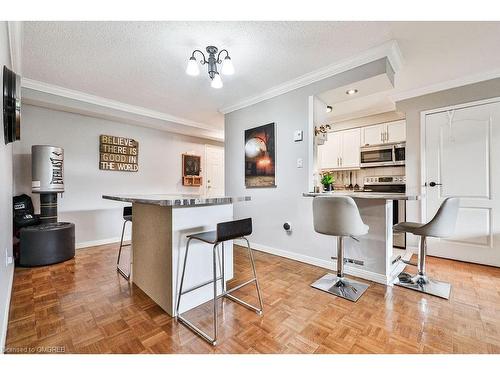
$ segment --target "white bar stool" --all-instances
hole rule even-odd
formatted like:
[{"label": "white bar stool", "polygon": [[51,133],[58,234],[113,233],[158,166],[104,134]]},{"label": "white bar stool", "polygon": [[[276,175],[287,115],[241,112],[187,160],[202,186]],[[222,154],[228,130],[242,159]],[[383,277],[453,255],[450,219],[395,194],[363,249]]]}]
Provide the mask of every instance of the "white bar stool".
[{"label": "white bar stool", "polygon": [[344,277],[344,237],[350,237],[356,240],[355,236],[360,236],[368,233],[369,227],[362,220],[357,206],[355,202],[351,197],[343,196],[336,197],[315,197],[313,200],[313,212],[314,230],[319,233],[332,236],[337,236],[337,274],[327,274],[312,284],[310,285],[315,288],[346,299],[356,302],[370,285],[359,282]]},{"label": "white bar stool", "polygon": [[396,232],[406,232],[420,236],[420,247],[418,255],[418,263],[416,264],[406,261],[402,262],[417,267],[417,274],[412,276],[403,271],[398,277],[397,281],[393,284],[446,299],[450,296],[451,284],[430,279],[426,274],[426,258],[427,246],[426,237],[445,238],[449,237],[454,234],[457,220],[459,205],[459,198],[453,197],[449,197],[444,200],[434,217],[426,224],[411,222],[403,222],[395,225],[392,229]]}]

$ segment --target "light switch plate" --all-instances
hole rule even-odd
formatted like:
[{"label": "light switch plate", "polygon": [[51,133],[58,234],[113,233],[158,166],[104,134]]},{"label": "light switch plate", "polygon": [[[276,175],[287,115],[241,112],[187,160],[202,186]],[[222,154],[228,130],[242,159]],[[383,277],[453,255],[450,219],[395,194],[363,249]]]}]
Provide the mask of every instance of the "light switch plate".
[{"label": "light switch plate", "polygon": [[295,142],[302,141],[303,139],[303,131],[301,130],[295,130],[294,133],[294,140]]}]

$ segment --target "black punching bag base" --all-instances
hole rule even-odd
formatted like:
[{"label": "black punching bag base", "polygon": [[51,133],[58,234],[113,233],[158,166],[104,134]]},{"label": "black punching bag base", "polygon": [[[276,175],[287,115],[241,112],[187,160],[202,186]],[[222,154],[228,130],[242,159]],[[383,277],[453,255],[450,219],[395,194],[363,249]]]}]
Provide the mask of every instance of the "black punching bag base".
[{"label": "black punching bag base", "polygon": [[71,259],[75,256],[75,226],[73,223],[61,222],[56,223],[43,224],[22,228],[20,231],[20,253],[18,266],[25,267],[30,267],[43,266],[62,262]]}]

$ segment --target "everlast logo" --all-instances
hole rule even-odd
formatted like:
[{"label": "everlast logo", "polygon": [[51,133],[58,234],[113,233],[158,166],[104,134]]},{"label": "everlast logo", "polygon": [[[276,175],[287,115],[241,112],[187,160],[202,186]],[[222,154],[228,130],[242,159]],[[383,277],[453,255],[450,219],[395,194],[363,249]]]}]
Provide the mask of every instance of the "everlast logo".
[{"label": "everlast logo", "polygon": [[51,184],[63,184],[63,164],[62,153],[56,152],[51,152],[54,156],[50,158],[50,159],[52,166],[52,177],[50,185]]}]

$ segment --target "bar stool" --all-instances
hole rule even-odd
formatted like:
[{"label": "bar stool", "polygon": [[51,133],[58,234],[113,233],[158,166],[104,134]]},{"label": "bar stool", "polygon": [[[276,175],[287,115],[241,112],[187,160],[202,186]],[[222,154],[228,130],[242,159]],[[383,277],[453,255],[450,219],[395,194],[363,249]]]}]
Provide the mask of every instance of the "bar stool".
[{"label": "bar stool", "polygon": [[126,280],[130,280],[131,269],[132,257],[132,252],[130,252],[129,264],[129,268],[128,273],[125,273],[119,266],[122,249],[122,247],[131,246],[131,244],[123,244],[124,233],[125,229],[126,223],[129,222],[132,224],[132,206],[125,206],[127,207],[123,207],[123,218],[124,220],[122,228],[121,238],[119,251],[117,261],[117,270]]},{"label": "bar stool", "polygon": [[396,285],[443,298],[448,299],[450,294],[451,284],[430,279],[426,274],[426,260],[427,246],[426,237],[445,238],[452,236],[455,231],[459,206],[459,198],[453,197],[449,197],[444,200],[432,220],[425,224],[412,222],[403,222],[395,225],[392,229],[396,232],[406,232],[420,236],[420,245],[417,264],[402,260],[406,264],[417,267],[417,274],[412,276],[405,272],[400,273],[395,284]]},{"label": "bar stool", "polygon": [[351,197],[345,196],[339,196],[335,197],[315,197],[313,200],[313,212],[314,230],[319,233],[331,236],[337,236],[337,257],[332,257],[332,259],[337,259],[337,275],[329,273],[310,285],[315,288],[346,299],[356,302],[368,287],[368,284],[355,281],[344,277],[344,237],[350,237],[357,241],[356,236],[364,235],[368,233],[369,227],[362,220],[357,206],[355,202]]},{"label": "bar stool", "polygon": [[[225,297],[261,315],[263,311],[263,304],[262,300],[254,262],[252,250],[246,237],[252,233],[252,222],[251,218],[221,223],[217,224],[216,231],[205,232],[188,235],[181,279],[176,308],[176,315],[178,320],[191,330],[213,345],[217,344],[218,325],[217,320],[217,298]],[[179,309],[182,296],[213,282],[213,338],[185,318],[179,313]],[[248,253],[253,273],[253,278],[245,282],[226,291],[225,278],[224,241],[234,240],[235,239],[244,239],[247,244]],[[198,240],[213,245],[213,279],[185,290],[183,288],[184,279],[188,257],[189,247],[191,240]],[[255,283],[260,308],[258,308],[230,294],[251,283]],[[218,295],[217,290],[217,281],[221,280],[222,294]],[[217,276],[216,257],[219,261],[219,266],[220,276]],[[220,263],[219,244],[222,246],[222,264]]]}]

